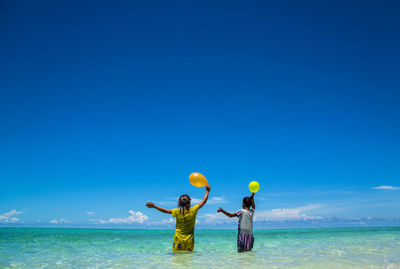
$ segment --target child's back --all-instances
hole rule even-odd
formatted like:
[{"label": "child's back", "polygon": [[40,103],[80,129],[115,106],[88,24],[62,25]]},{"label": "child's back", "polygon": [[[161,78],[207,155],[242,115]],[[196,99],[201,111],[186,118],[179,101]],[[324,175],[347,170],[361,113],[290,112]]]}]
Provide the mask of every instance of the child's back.
[{"label": "child's back", "polygon": [[244,197],[242,207],[244,208],[232,213],[230,213],[224,210],[220,207],[216,212],[221,212],[227,216],[232,218],[233,217],[239,217],[238,225],[238,229],[237,246],[238,252],[249,251],[253,248],[254,241],[253,232],[253,221],[255,205],[254,198],[254,193],[249,197]]},{"label": "child's back", "polygon": [[154,208],[164,213],[171,214],[176,218],[176,226],[174,238],[172,247],[173,251],[193,251],[194,247],[194,233],[197,211],[205,205],[208,199],[209,193],[211,188],[210,185],[206,185],[206,193],[202,201],[198,204],[192,207],[191,206],[191,198],[187,194],[181,195],[178,200],[178,205],[180,208],[171,209],[167,209],[157,206],[152,202],[147,202],[146,205],[149,208]]},{"label": "child's back", "polygon": [[237,244],[239,252],[251,250],[253,246],[254,242],[253,231],[253,222],[254,212],[253,210],[245,209],[241,209],[236,212],[236,213],[239,218],[238,225],[238,240]]},{"label": "child's back", "polygon": [[197,213],[199,209],[199,205],[194,206],[189,208],[189,210],[185,210],[181,208],[172,209],[172,216],[176,218],[176,224],[175,233],[173,241],[173,251],[186,250],[191,251],[194,247],[194,232],[196,217]]}]

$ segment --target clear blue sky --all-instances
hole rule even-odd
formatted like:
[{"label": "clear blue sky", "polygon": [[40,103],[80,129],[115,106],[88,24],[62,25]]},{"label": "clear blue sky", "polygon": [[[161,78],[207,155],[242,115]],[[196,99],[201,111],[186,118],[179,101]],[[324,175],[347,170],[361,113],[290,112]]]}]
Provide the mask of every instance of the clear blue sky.
[{"label": "clear blue sky", "polygon": [[220,204],[230,211],[238,209],[252,179],[261,183],[257,204],[265,219],[274,218],[276,212],[286,218],[302,216],[351,218],[362,217],[400,218],[400,182],[400,78],[400,22],[398,1],[377,1],[373,4],[362,1],[251,1],[130,1],[118,3],[110,1],[8,1],[0,4],[0,221],[32,223],[67,222],[71,224],[93,223],[131,216],[136,226],[138,215],[129,214],[129,209],[149,217],[143,223],[167,221],[168,217],[143,206],[149,200],[171,207],[182,192],[201,199],[205,191],[189,185],[188,175],[196,170],[207,177],[212,187],[211,196],[215,198],[199,214],[199,222],[206,223],[219,216],[212,215]]}]

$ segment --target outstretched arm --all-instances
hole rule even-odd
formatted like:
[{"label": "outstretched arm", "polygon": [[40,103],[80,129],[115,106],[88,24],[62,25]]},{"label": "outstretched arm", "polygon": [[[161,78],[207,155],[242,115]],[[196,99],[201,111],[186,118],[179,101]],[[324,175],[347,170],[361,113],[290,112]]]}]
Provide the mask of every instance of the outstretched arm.
[{"label": "outstretched arm", "polygon": [[220,207],[217,211],[218,213],[221,212],[227,216],[231,218],[234,217],[238,216],[237,215],[237,214],[236,212],[232,213],[228,212],[224,210]]},{"label": "outstretched arm", "polygon": [[199,204],[199,208],[202,208],[206,203],[208,199],[210,190],[211,189],[210,185],[207,184],[206,187],[206,192],[203,199]]},{"label": "outstretched arm", "polygon": [[255,204],[254,197],[255,193],[252,193],[251,197],[252,203],[252,207],[254,211],[255,209]]},{"label": "outstretched arm", "polygon": [[172,210],[171,209],[167,209],[157,206],[152,202],[147,202],[146,205],[149,208],[154,208],[161,212],[169,214],[172,214]]}]

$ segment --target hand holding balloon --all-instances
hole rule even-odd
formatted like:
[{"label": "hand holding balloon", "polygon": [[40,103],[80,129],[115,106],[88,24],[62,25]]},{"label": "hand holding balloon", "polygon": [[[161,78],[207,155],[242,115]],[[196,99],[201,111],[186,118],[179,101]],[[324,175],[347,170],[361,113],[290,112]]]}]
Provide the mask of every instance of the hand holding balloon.
[{"label": "hand holding balloon", "polygon": [[208,193],[211,189],[211,187],[208,183],[206,186],[206,191],[208,191]]}]

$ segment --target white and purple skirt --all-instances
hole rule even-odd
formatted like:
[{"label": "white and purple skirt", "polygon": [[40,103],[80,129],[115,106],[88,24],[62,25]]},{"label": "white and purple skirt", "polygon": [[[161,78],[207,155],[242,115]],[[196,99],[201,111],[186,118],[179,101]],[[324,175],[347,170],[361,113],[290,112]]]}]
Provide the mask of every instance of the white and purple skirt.
[{"label": "white and purple skirt", "polygon": [[253,234],[241,234],[239,228],[237,242],[237,246],[238,252],[250,251],[253,248],[254,240]]}]

